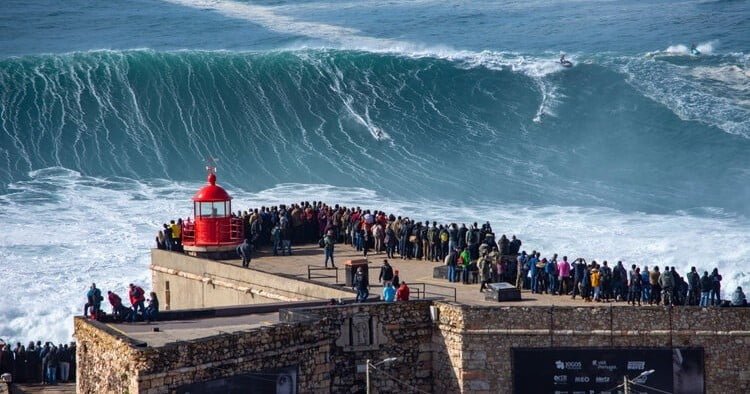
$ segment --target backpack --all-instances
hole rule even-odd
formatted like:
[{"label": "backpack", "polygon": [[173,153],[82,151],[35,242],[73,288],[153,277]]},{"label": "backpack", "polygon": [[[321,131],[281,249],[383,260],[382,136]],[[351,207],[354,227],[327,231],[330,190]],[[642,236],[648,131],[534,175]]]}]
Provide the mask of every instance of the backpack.
[{"label": "backpack", "polygon": [[473,245],[479,242],[479,230],[475,229],[471,229],[473,230],[470,230],[469,239]]},{"label": "backpack", "polygon": [[442,242],[446,242],[449,240],[449,236],[447,231],[443,230],[442,232],[441,230],[439,237],[441,241]]}]

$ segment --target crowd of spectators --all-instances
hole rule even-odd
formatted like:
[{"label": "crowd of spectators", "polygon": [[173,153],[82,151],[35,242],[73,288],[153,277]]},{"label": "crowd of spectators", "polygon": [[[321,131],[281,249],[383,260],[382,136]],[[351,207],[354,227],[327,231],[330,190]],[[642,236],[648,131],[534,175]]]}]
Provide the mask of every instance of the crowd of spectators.
[{"label": "crowd of spectators", "polygon": [[[447,264],[447,280],[467,284],[480,283],[480,291],[484,291],[488,283],[505,281],[535,293],[580,297],[587,302],[627,301],[632,304],[698,305],[702,306],[721,305],[721,276],[715,267],[710,274],[706,271],[699,273],[695,267],[683,277],[674,266],[665,268],[632,265],[627,270],[621,261],[610,267],[607,261],[589,263],[582,257],[569,262],[566,255],[559,259],[557,253],[547,258],[535,250],[528,254],[521,249],[522,243],[514,234],[509,238],[504,234],[497,238],[489,222],[471,224],[441,223],[415,220],[376,210],[304,201],[299,203],[256,208],[238,212],[232,216],[240,217],[245,224],[246,250],[237,252],[243,256],[243,265],[248,266],[250,252],[261,246],[270,246],[274,255],[283,254],[292,255],[292,245],[318,243],[324,250],[324,266],[335,268],[333,251],[336,244],[350,245],[365,256],[384,253],[388,259],[439,261]],[[165,225],[157,239],[167,249],[178,244],[181,219]],[[732,295],[731,305],[747,305],[743,291],[738,287]],[[397,289],[402,285],[395,281],[392,286]]]},{"label": "crowd of spectators", "polygon": [[76,343],[56,345],[47,341],[43,346],[41,341],[31,342],[26,346],[18,342],[13,347],[11,342],[6,343],[0,338],[0,376],[10,373],[13,383],[41,383],[54,385],[58,382],[67,382],[75,380],[76,370]]}]

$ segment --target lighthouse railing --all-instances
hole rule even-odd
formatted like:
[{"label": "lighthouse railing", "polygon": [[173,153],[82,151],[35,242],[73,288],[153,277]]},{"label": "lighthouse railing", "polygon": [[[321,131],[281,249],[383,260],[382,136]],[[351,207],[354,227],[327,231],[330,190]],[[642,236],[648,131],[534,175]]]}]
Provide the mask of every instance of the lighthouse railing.
[{"label": "lighthouse railing", "polygon": [[195,225],[193,221],[188,220],[184,222],[183,221],[181,234],[183,243],[187,242],[192,244],[195,240]]}]

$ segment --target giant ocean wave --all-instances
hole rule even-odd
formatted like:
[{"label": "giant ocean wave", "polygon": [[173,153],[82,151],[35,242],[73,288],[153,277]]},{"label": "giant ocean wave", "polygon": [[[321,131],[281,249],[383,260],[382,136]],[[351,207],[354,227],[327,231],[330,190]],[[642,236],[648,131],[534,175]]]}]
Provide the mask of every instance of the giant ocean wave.
[{"label": "giant ocean wave", "polygon": [[[576,67],[566,70],[555,64],[556,54],[527,55],[495,52],[458,52],[436,55],[417,53],[381,53],[326,49],[307,49],[263,52],[191,51],[159,52],[148,50],[82,52],[57,55],[38,55],[0,60],[0,178],[4,187],[41,168],[62,167],[94,176],[194,180],[202,177],[202,161],[209,156],[220,158],[224,182],[253,191],[285,182],[316,183],[374,188],[389,196],[410,197],[427,195],[464,201],[501,201],[510,203],[590,205],[655,212],[710,208],[746,214],[745,199],[749,194],[748,162],[743,156],[750,146],[745,65],[737,66],[736,79],[702,81],[727,60],[717,57],[697,67],[663,60],[579,55]],[[732,84],[733,90],[714,85]],[[674,69],[686,68],[683,76]]]},{"label": "giant ocean wave", "polygon": [[[219,157],[219,178],[235,198],[235,209],[314,198],[330,202],[370,206],[423,219],[459,221],[489,220],[498,231],[519,235],[531,249],[643,264],[677,265],[684,272],[690,264],[705,269],[720,267],[728,285],[747,285],[748,199],[750,195],[747,59],[744,55],[712,55],[698,60],[678,54],[661,57],[572,54],[576,66],[567,70],[556,65],[557,53],[526,54],[497,52],[429,51],[418,52],[305,49],[258,52],[198,51],[161,52],[145,49],[28,56],[0,59],[0,224],[0,259],[8,266],[0,304],[13,306],[0,309],[0,332],[5,338],[69,340],[71,330],[69,317],[79,312],[89,282],[122,293],[127,282],[148,283],[148,252],[153,232],[164,219],[190,215],[190,197],[204,179],[203,162],[207,157]],[[39,301],[54,295],[56,308]]]}]

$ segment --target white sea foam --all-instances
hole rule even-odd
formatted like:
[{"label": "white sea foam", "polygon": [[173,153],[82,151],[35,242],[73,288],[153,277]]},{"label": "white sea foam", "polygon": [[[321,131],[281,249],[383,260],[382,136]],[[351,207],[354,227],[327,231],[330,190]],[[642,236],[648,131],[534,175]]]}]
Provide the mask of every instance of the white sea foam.
[{"label": "white sea foam", "polygon": [[[682,44],[675,44],[677,45],[672,45],[667,48],[664,53],[672,55],[691,55],[691,50],[689,46]],[[696,44],[696,48],[701,54],[705,55],[709,55],[714,52],[715,48],[718,44],[718,41],[710,41]]]},{"label": "white sea foam", "polygon": [[[718,65],[698,63],[685,65],[653,57],[642,58],[634,57],[615,61],[614,67],[620,70],[628,76],[628,82],[646,96],[664,105],[683,120],[696,121],[717,127],[728,133],[750,138],[750,115],[746,103],[750,99],[748,95],[750,83],[747,70],[739,65],[723,63]],[[727,54],[729,61],[739,60],[737,56]],[[696,58],[695,62],[700,62],[700,58]]]},{"label": "white sea foam", "polygon": [[[60,167],[32,172],[30,180],[12,184],[12,192],[0,197],[3,230],[0,234],[0,258],[5,268],[0,279],[0,338],[25,341],[40,340],[68,341],[72,333],[72,315],[81,314],[87,288],[92,281],[105,290],[114,290],[124,297],[127,284],[133,282],[150,288],[149,251],[159,225],[168,219],[190,215],[190,198],[200,184],[153,180],[141,182],[125,178],[93,178]],[[538,249],[545,255],[555,253],[649,265],[676,265],[682,273],[692,264],[703,270],[718,267],[724,276],[724,296],[736,285],[749,286],[750,280],[745,263],[750,257],[750,225],[746,220],[707,211],[704,216],[681,213],[670,215],[650,215],[639,213],[624,213],[609,209],[572,207],[480,206],[467,206],[429,201],[404,201],[385,198],[373,190],[310,184],[283,184],[254,194],[230,189],[235,210],[266,205],[313,199],[384,210],[418,219],[464,222],[489,220],[498,234],[517,234],[524,242],[523,249]]]},{"label": "white sea foam", "polygon": [[[258,24],[271,31],[326,41],[324,46],[332,45],[340,49],[360,50],[369,52],[394,54],[417,58],[428,57],[455,61],[471,67],[484,67],[496,70],[507,69],[527,75],[534,80],[540,90],[541,100],[539,108],[534,118],[534,122],[539,122],[544,115],[555,116],[554,108],[558,101],[557,88],[545,76],[564,70],[553,55],[548,58],[530,57],[514,53],[490,51],[472,51],[458,50],[445,46],[431,46],[405,41],[367,36],[357,29],[319,22],[303,21],[277,12],[277,8],[233,1],[199,0],[164,0],[171,3],[193,8],[212,11],[228,17],[245,20]],[[362,115],[348,107],[356,121],[366,127],[373,137],[380,140],[389,139],[385,131],[375,126]]]}]

